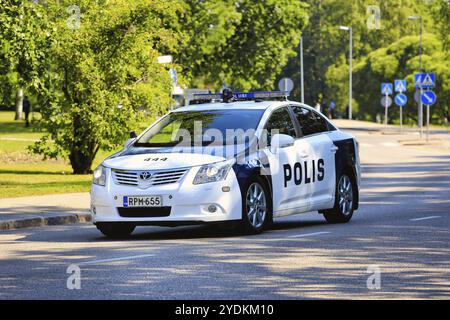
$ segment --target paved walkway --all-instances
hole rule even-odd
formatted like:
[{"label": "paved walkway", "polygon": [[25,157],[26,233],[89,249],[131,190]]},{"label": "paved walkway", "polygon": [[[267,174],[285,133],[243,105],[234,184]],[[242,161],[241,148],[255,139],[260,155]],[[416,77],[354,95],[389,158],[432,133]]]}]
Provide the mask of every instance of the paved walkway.
[{"label": "paved walkway", "polygon": [[388,125],[387,128],[383,124],[361,121],[338,119],[332,121],[341,129],[346,130],[363,131],[375,135],[385,135],[391,137],[385,140],[396,140],[399,145],[414,147],[419,147],[423,149],[445,151],[450,150],[450,126],[446,128],[444,127],[430,127],[429,136],[429,140],[426,139],[426,128],[424,128],[422,138],[420,138],[419,129],[416,127],[408,127],[404,126],[401,132],[400,126],[392,125]]},{"label": "paved walkway", "polygon": [[28,227],[34,227],[46,225],[61,224],[90,221],[89,208],[89,193],[70,193],[68,194],[58,194],[37,196],[13,198],[0,199],[0,230]]}]

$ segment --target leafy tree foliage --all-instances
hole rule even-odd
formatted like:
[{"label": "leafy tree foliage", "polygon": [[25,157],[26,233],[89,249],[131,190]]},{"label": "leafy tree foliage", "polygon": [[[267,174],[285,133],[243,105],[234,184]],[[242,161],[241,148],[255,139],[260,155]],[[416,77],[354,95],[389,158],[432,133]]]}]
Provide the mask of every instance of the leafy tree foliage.
[{"label": "leafy tree foliage", "polygon": [[[174,50],[180,38],[177,23],[177,15],[180,8],[178,1],[146,0],[125,1],[121,0],[103,1],[83,0],[78,2],[81,15],[79,19],[70,1],[60,1],[56,4],[48,2],[36,5],[25,4],[10,8],[26,11],[28,19],[38,26],[41,20],[49,24],[45,28],[48,32],[48,48],[39,47],[35,57],[31,40],[11,40],[12,45],[5,50],[12,61],[15,56],[18,62],[13,61],[9,64],[16,67],[20,75],[25,66],[28,83],[35,86],[40,95],[44,96],[47,103],[42,109],[43,119],[41,124],[49,133],[33,147],[33,151],[49,157],[68,156],[75,173],[90,173],[93,159],[100,148],[111,149],[123,142],[132,125],[140,119],[141,110],[151,110],[156,113],[163,113],[169,106],[171,85],[167,70],[164,66],[157,63],[157,55],[167,50]],[[12,25],[8,31],[16,37],[21,36]],[[14,18],[14,12],[6,12],[5,16]]]},{"label": "leafy tree foliage", "polygon": [[[368,57],[360,61],[355,68],[355,84],[356,100],[365,102],[364,104],[360,103],[359,115],[366,115],[367,119],[373,119],[377,113],[382,113],[383,111],[380,105],[380,83],[386,81],[385,79],[405,78],[409,84],[408,89],[409,101],[405,109],[405,115],[416,122],[417,116],[417,105],[413,98],[414,92],[414,73],[416,73],[419,67],[419,59],[417,48],[419,36],[408,36],[401,39],[384,48],[379,49],[368,55]],[[437,37],[431,34],[427,34],[424,38],[424,47],[423,60],[424,70],[437,73],[437,86],[436,91],[440,93],[438,107],[431,107],[432,115],[443,117],[442,110],[439,106],[448,105],[449,102],[448,89],[450,85],[450,67],[449,60],[442,50],[442,44]],[[398,112],[398,107],[392,107],[390,111],[391,118],[397,118]]]},{"label": "leafy tree foliage", "polygon": [[199,86],[206,85],[214,88],[220,88],[223,83],[240,90],[255,89],[272,89],[274,80],[290,57],[295,55],[294,47],[298,44],[301,31],[306,25],[307,16],[304,3],[298,0],[267,0],[263,1],[243,0],[238,1],[230,0],[185,0],[186,11],[182,18],[182,23],[188,34],[188,41],[185,47],[180,52],[180,62],[192,76],[192,83]]},{"label": "leafy tree foliage", "polygon": [[[33,151],[48,157],[68,157],[76,174],[90,172],[93,159],[100,148],[111,150],[124,141],[129,130],[149,112],[154,115],[164,113],[171,104],[170,93],[172,85],[165,65],[157,64],[157,56],[165,54],[174,55],[175,63],[169,66],[177,69],[182,81],[191,86],[218,89],[224,84],[238,90],[273,89],[279,77],[288,76],[299,82],[298,44],[301,34],[304,42],[306,102],[311,104],[319,100],[335,100],[339,110],[343,111],[348,102],[348,33],[339,29],[340,24],[353,27],[354,105],[356,117],[373,120],[380,109],[379,83],[403,76],[411,83],[413,74],[418,68],[419,39],[417,21],[408,21],[408,16],[422,13],[424,22],[424,70],[437,73],[439,103],[432,110],[436,119],[450,118],[450,69],[449,6],[446,1],[398,0],[263,0],[79,0],[74,8],[71,0],[47,1],[28,1],[0,0],[0,92],[3,105],[12,103],[15,89],[22,88],[33,93],[41,106],[43,117],[41,124],[48,134],[33,147]],[[407,108],[406,114],[414,121],[417,108]],[[374,5],[380,8],[380,26],[374,20],[377,14]],[[292,96],[298,99],[300,95],[298,84]],[[410,84],[408,95],[412,102],[412,88]]]},{"label": "leafy tree foliage", "polygon": [[[424,59],[424,70],[429,71],[445,69],[448,53],[449,6],[446,1],[397,0],[375,1],[360,0],[352,1],[328,0],[307,0],[309,7],[309,26],[303,31],[305,68],[305,92],[306,102],[312,104],[316,101],[336,101],[339,111],[343,112],[348,104],[348,33],[337,28],[341,25],[351,26],[353,30],[354,99],[353,106],[355,115],[360,118],[374,120],[377,113],[381,113],[379,89],[381,82],[392,82],[396,78],[409,76],[418,71],[419,37],[419,22],[407,20],[410,15],[423,14],[425,32],[424,39],[425,54]],[[437,114],[441,114],[448,104],[443,91],[445,86],[446,72],[442,72],[438,77],[439,104],[435,107]],[[281,76],[293,77],[299,84],[299,58],[294,56],[288,63]],[[379,29],[373,23],[374,11],[369,9],[378,4],[381,19]],[[410,110],[406,113],[413,121],[416,116],[417,110],[410,94]],[[294,98],[299,98],[300,93],[298,84],[294,91]],[[432,35],[437,35],[439,39]]]},{"label": "leafy tree foliage", "polygon": [[45,9],[41,6],[36,6],[30,1],[0,0],[0,19],[1,23],[0,34],[0,71],[2,83],[0,90],[2,94],[2,102],[7,105],[13,104],[13,92],[18,89],[24,87],[29,90],[39,88],[41,83],[41,76],[45,74],[46,66],[45,62],[47,58],[46,54],[52,42],[51,37],[53,30],[49,22],[45,16]]}]

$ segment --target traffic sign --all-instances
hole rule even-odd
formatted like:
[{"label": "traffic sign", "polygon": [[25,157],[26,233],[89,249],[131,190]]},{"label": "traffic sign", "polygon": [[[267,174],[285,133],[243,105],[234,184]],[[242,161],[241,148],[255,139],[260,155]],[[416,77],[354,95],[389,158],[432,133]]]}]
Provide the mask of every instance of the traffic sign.
[{"label": "traffic sign", "polygon": [[430,106],[435,104],[437,99],[437,98],[436,94],[432,91],[424,91],[422,94],[421,99],[423,104]]},{"label": "traffic sign", "polygon": [[384,95],[391,95],[393,92],[393,84],[391,83],[382,83],[381,86],[381,93]]},{"label": "traffic sign", "polygon": [[401,93],[405,92],[407,87],[407,85],[406,80],[395,80],[395,91]]},{"label": "traffic sign", "polygon": [[294,87],[294,83],[293,83],[292,79],[288,78],[283,78],[279,81],[278,86],[279,90],[282,91],[286,91],[290,92],[292,91]]},{"label": "traffic sign", "polygon": [[422,87],[423,88],[431,88],[435,87],[436,80],[435,73],[417,73],[414,75],[414,79],[415,87],[418,88]]},{"label": "traffic sign", "polygon": [[382,107],[387,107],[389,108],[392,104],[392,98],[388,96],[383,96],[385,97],[382,97],[380,102]]},{"label": "traffic sign", "polygon": [[407,101],[408,100],[406,95],[402,93],[400,93],[396,95],[394,100],[397,106],[402,107],[405,105],[406,105]]}]

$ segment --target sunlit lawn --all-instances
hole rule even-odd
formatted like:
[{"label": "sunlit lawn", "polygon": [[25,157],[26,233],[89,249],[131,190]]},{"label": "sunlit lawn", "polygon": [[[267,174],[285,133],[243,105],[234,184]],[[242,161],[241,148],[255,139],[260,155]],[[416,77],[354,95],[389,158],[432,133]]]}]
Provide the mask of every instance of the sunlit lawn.
[{"label": "sunlit lawn", "polygon": [[[0,114],[0,198],[74,192],[85,192],[89,191],[91,180],[91,175],[75,175],[71,174],[72,170],[70,165],[67,161],[61,160],[47,160],[43,161],[41,157],[36,155],[31,155],[27,150],[27,146],[31,145],[33,141],[39,138],[43,133],[39,132],[32,128],[24,128],[24,121],[14,121],[14,113],[2,111]],[[110,153],[108,152],[99,152],[94,163],[94,167]]]}]

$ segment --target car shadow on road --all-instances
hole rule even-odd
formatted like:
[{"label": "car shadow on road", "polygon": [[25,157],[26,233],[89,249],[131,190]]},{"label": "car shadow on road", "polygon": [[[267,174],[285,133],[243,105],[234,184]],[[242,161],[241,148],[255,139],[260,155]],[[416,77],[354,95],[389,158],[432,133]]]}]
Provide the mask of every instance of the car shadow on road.
[{"label": "car shadow on road", "polygon": [[[231,299],[368,298],[376,299],[391,298],[416,298],[421,299],[450,298],[450,231],[447,220],[450,213],[450,157],[429,156],[431,161],[365,165],[360,208],[349,225],[337,226],[326,226],[320,229],[334,232],[320,237],[289,238],[285,235],[294,231],[307,232],[325,224],[320,216],[304,221],[301,215],[291,220],[278,222],[266,233],[253,236],[244,236],[210,226],[180,227],[172,229],[149,227],[148,231],[143,229],[124,241],[107,240],[89,226],[80,224],[78,233],[73,230],[73,226],[54,226],[41,233],[38,229],[22,231],[20,238],[7,242],[32,242],[26,247],[17,247],[12,255],[2,261],[2,274],[0,278],[0,297],[33,297],[63,299],[81,298],[100,299]],[[152,257],[94,264],[83,267],[83,290],[66,290],[66,266],[91,260],[118,258],[149,253]],[[369,290],[367,283],[370,266],[381,268],[381,290]],[[411,222],[410,217],[439,214],[443,220],[429,220],[425,223]],[[30,272],[40,270],[38,275]]]},{"label": "car shadow on road", "polygon": [[[137,227],[132,235],[119,239],[111,239],[104,236],[97,230],[91,230],[95,227],[89,224],[50,226],[45,229],[45,232],[39,232],[42,228],[32,229],[23,229],[23,236],[15,241],[36,242],[44,242],[50,240],[57,243],[108,242],[120,241],[125,242],[156,240],[161,241],[199,239],[223,239],[228,238],[251,237],[257,238],[262,237],[273,232],[283,231],[300,233],[304,231],[307,232],[310,228],[328,224],[321,215],[314,213],[318,217],[312,220],[310,215],[308,215],[308,220],[304,220],[305,215],[303,214],[277,220],[273,223],[261,234],[249,234],[242,231],[238,224],[212,224],[170,227],[142,226]],[[68,233],[67,230],[73,230],[74,227],[80,230],[79,234]],[[5,234],[13,234],[18,231],[12,230],[2,232]]]}]

